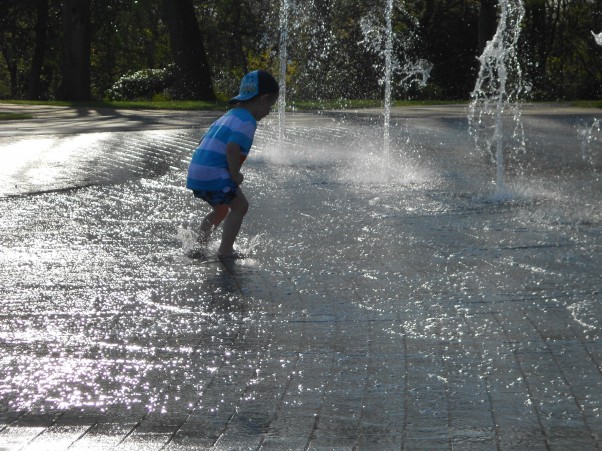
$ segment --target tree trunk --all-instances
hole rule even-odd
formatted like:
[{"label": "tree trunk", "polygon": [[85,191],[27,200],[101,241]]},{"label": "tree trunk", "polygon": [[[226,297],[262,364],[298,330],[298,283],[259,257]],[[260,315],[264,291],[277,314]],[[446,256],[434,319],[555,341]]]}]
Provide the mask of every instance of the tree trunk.
[{"label": "tree trunk", "polygon": [[34,53],[32,60],[28,89],[28,98],[32,100],[38,100],[41,96],[41,85],[40,80],[42,69],[44,62],[49,14],[49,0],[36,0],[37,13],[35,46]]},{"label": "tree trunk", "polygon": [[209,100],[215,100],[211,78],[211,74],[192,0],[163,0],[166,22],[170,37],[170,42],[175,66],[175,96],[182,99]]},{"label": "tree trunk", "polygon": [[88,0],[63,0],[63,66],[62,97],[66,100],[87,100],[91,99],[90,86],[90,59],[91,37],[90,6]]},{"label": "tree trunk", "polygon": [[2,54],[5,60],[6,65],[9,73],[11,98],[16,100],[18,97],[18,92],[17,69],[17,65],[15,60],[11,56],[10,52],[6,48],[2,48]]},{"label": "tree trunk", "polygon": [[479,41],[479,56],[483,51],[487,43],[495,34],[497,26],[497,17],[498,15],[497,0],[480,0],[479,23],[478,27]]},{"label": "tree trunk", "polygon": [[240,1],[236,1],[231,3],[232,7],[231,13],[233,29],[233,43],[235,47],[236,56],[239,64],[245,74],[249,72],[248,67],[247,59],[244,51],[243,40],[241,31],[242,29],[241,23],[242,11],[242,5]]},{"label": "tree trunk", "polygon": [[531,75],[534,89],[544,89],[545,77],[548,54],[550,50],[548,47],[549,40],[545,37],[552,35],[548,31],[546,20],[546,4],[545,0],[539,0],[535,1],[531,1],[525,4],[526,11],[525,18],[526,25],[525,30],[525,38],[527,42],[527,48],[529,52],[529,59],[538,63],[530,65]]}]

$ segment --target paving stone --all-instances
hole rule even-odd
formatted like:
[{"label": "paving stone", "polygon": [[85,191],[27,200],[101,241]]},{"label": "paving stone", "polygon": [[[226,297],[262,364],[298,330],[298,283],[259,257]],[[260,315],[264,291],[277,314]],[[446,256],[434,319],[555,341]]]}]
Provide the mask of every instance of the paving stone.
[{"label": "paving stone", "polygon": [[25,447],[21,448],[25,451],[46,450],[62,450],[68,448],[74,443],[90,429],[89,425],[62,426],[56,425],[52,425],[46,429],[27,444]]},{"label": "paving stone", "polygon": [[99,423],[92,426],[78,439],[68,449],[82,450],[105,450],[115,447],[125,439],[126,435],[132,431],[136,425],[124,423]]}]

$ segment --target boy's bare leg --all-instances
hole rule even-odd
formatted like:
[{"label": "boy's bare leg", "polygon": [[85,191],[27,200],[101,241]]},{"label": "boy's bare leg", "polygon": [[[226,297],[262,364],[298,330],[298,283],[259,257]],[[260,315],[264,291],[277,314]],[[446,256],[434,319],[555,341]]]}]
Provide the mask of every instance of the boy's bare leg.
[{"label": "boy's bare leg", "polygon": [[249,206],[248,202],[239,186],[236,196],[229,205],[230,210],[223,223],[222,241],[218,251],[219,256],[227,256],[233,254],[234,250],[233,246],[242,224],[245,215]]},{"label": "boy's bare leg", "polygon": [[204,217],[201,223],[200,229],[200,233],[198,239],[199,244],[205,247],[208,243],[212,232],[214,228],[214,222],[218,212],[214,209]]},{"label": "boy's bare leg", "polygon": [[215,228],[217,228],[227,215],[230,209],[229,205],[223,204],[218,204],[220,205],[213,206],[213,210],[208,214],[204,218],[201,223],[200,232],[198,239],[198,241],[202,246],[206,246],[208,244],[211,234]]}]

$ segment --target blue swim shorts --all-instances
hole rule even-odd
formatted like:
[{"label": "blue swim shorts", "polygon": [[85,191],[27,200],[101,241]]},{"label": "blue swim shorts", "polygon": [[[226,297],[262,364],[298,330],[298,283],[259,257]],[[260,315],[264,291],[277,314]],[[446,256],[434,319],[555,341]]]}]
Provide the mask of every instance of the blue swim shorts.
[{"label": "blue swim shorts", "polygon": [[230,204],[236,195],[236,187],[226,192],[222,191],[208,191],[194,190],[193,193],[195,197],[202,199],[208,203],[212,206],[223,204]]}]

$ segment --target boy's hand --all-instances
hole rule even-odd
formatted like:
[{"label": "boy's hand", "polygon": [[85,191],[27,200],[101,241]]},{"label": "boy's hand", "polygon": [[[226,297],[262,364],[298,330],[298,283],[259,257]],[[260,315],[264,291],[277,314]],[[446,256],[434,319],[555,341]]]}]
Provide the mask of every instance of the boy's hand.
[{"label": "boy's hand", "polygon": [[239,173],[232,175],[232,180],[238,185],[242,184],[244,179],[243,175],[239,172]]}]

